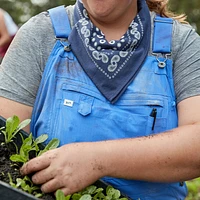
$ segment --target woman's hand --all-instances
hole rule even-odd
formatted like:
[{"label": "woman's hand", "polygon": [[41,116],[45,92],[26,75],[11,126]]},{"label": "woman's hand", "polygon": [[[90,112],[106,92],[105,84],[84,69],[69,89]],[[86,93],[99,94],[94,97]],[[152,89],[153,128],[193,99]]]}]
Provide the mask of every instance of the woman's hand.
[{"label": "woman's hand", "polygon": [[20,172],[24,175],[32,173],[36,173],[32,177],[32,181],[36,184],[41,184],[41,190],[45,193],[55,192],[56,190],[61,189],[65,195],[74,193],[79,191],[90,185],[103,176],[105,176],[106,168],[103,163],[99,154],[101,151],[96,143],[76,143],[72,144],[69,144],[53,150],[51,150],[31,160],[27,163],[23,165]]}]

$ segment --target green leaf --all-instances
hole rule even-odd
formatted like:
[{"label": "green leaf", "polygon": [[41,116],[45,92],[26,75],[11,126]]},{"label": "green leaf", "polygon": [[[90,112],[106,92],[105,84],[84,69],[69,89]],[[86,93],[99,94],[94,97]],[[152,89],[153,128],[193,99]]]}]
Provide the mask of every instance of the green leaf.
[{"label": "green leaf", "polygon": [[14,133],[12,134],[15,135],[16,135],[17,132],[25,127],[29,124],[31,120],[29,119],[25,119],[27,120],[22,121],[17,127]]},{"label": "green leaf", "polygon": [[27,158],[29,158],[29,153],[32,148],[33,147],[25,144],[23,144],[20,149],[20,155],[23,156]]},{"label": "green leaf", "polygon": [[20,162],[24,163],[28,161],[26,158],[27,157],[20,156],[22,155],[15,154],[10,156],[10,160],[14,162]]},{"label": "green leaf", "polygon": [[119,198],[121,195],[120,191],[116,189],[113,188],[114,192],[113,197],[115,199],[119,199]]},{"label": "green leaf", "polygon": [[34,195],[36,198],[39,198],[43,196],[43,194],[42,193],[38,193]]},{"label": "green leaf", "polygon": [[39,144],[45,142],[47,140],[48,136],[47,134],[42,134],[42,135],[36,138],[34,142],[37,144]]},{"label": "green leaf", "polygon": [[33,140],[32,133],[30,133],[28,137],[23,141],[23,145],[27,145],[31,146],[33,142]]},{"label": "green leaf", "polygon": [[34,147],[31,149],[34,150],[37,152],[41,151],[40,150],[38,144],[37,146],[37,142],[36,144],[34,140]]},{"label": "green leaf", "polygon": [[19,178],[17,178],[16,181],[17,182],[16,186],[18,187],[22,185],[25,185],[25,181],[23,179]]},{"label": "green leaf", "polygon": [[25,185],[23,188],[24,191],[26,191],[31,194],[32,192],[32,190],[30,186],[29,185]]},{"label": "green leaf", "polygon": [[6,121],[6,128],[5,132],[2,131],[5,136],[5,142],[8,143],[12,141],[12,138],[14,138],[16,134],[17,134],[20,129],[22,129],[30,123],[30,119],[24,120],[24,121],[20,123],[19,117],[15,115],[11,117],[9,117]]},{"label": "green leaf", "polygon": [[33,183],[31,179],[27,176],[26,176],[22,179],[25,181],[29,182],[32,187]]},{"label": "green leaf", "polygon": [[92,199],[91,195],[87,194],[83,195],[79,200],[91,200]]},{"label": "green leaf", "polygon": [[44,149],[39,152],[38,156],[39,156],[45,152],[49,150],[57,148],[59,145],[59,140],[55,138],[53,139],[48,143]]},{"label": "green leaf", "polygon": [[95,195],[93,198],[94,200],[97,199],[105,199],[105,196],[102,191],[100,191],[96,194]]},{"label": "green leaf", "polygon": [[87,195],[88,194],[93,194],[97,191],[96,190],[97,187],[93,185],[89,186],[86,188]]},{"label": "green leaf", "polygon": [[75,200],[79,200],[81,198],[81,194],[75,193],[72,195],[72,199]]},{"label": "green leaf", "polygon": [[103,188],[97,188],[95,192],[98,193],[103,191]]},{"label": "green leaf", "polygon": [[24,142],[24,135],[23,137],[22,133],[19,133],[22,143]]},{"label": "green leaf", "polygon": [[9,184],[13,187],[16,188],[16,185],[13,181],[10,173],[8,173],[9,180]]},{"label": "green leaf", "polygon": [[39,190],[41,188],[38,186],[33,186],[31,187],[32,191]]},{"label": "green leaf", "polygon": [[106,192],[107,196],[111,199],[119,199],[120,195],[121,195],[119,190],[115,189],[111,186],[108,186],[106,190]]},{"label": "green leaf", "polygon": [[17,128],[19,124],[20,120],[19,120],[18,116],[14,115],[15,116],[9,117],[6,121],[6,132],[8,141],[6,142],[10,142],[10,140],[14,137],[13,134],[14,132]]},{"label": "green leaf", "polygon": [[32,149],[32,144],[33,146],[32,142],[33,144],[32,134],[30,134],[29,137],[24,140],[22,145],[20,149],[20,155],[26,157],[28,160],[29,156],[29,153]]},{"label": "green leaf", "polygon": [[61,191],[63,190],[57,190],[56,193],[56,200],[65,200],[65,196],[63,192]]},{"label": "green leaf", "polygon": [[66,197],[65,195],[65,200],[70,200],[71,199],[71,195],[67,195]]},{"label": "green leaf", "polygon": [[54,149],[58,147],[59,145],[59,140],[55,138],[51,140],[47,145],[45,149],[48,150]]},{"label": "green leaf", "polygon": [[27,126],[31,121],[30,119],[27,119],[23,121],[18,125],[17,129],[20,130]]}]

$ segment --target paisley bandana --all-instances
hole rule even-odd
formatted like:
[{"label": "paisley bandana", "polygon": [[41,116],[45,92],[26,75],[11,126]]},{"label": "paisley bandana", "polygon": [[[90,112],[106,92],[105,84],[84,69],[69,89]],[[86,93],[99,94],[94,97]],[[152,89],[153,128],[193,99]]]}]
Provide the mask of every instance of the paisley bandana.
[{"label": "paisley bandana", "polygon": [[77,58],[83,69],[106,99],[112,103],[116,102],[136,76],[144,61],[148,53],[150,43],[151,23],[149,10],[145,0],[138,0],[138,13],[131,23],[126,33],[118,40],[107,41],[104,35],[99,28],[94,25],[89,18],[86,10],[81,0],[77,0],[75,7],[74,14],[75,25],[69,37],[69,41],[71,44],[72,50]]}]

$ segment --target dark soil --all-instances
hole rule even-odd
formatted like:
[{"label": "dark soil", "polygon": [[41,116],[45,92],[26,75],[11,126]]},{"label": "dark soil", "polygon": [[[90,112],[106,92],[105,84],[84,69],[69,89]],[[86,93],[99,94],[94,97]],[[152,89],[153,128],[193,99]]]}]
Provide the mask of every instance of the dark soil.
[{"label": "dark soil", "polygon": [[[19,168],[20,170],[20,164],[15,164],[9,159],[11,154],[15,153],[13,146],[6,146],[5,144],[0,144],[0,180],[4,182],[9,184],[9,179],[8,174],[9,172],[11,176],[14,183],[15,183],[16,178],[23,178],[23,177],[20,173]],[[52,194],[44,194],[41,198],[41,199],[46,200],[55,200],[55,196]],[[43,192],[39,191],[37,192],[41,193]],[[1,140],[0,142],[1,143]]]}]

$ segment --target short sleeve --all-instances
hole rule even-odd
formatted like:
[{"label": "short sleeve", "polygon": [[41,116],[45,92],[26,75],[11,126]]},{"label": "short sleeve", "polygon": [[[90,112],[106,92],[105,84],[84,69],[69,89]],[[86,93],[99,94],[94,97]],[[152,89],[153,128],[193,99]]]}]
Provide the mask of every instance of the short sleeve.
[{"label": "short sleeve", "polygon": [[9,48],[5,57],[4,58],[0,68],[0,96],[19,102],[26,105],[33,106],[41,79],[44,68],[49,55],[52,48],[55,42],[54,35],[52,27],[49,16],[47,16],[47,13],[42,13],[34,17],[33,17],[20,28],[15,37]]},{"label": "short sleeve", "polygon": [[174,63],[173,67],[174,81],[174,85],[177,99],[177,103],[187,98],[192,97],[198,95],[200,95],[200,37],[193,28],[189,25],[184,25],[177,22],[176,21],[174,25],[173,48],[173,57]]}]

